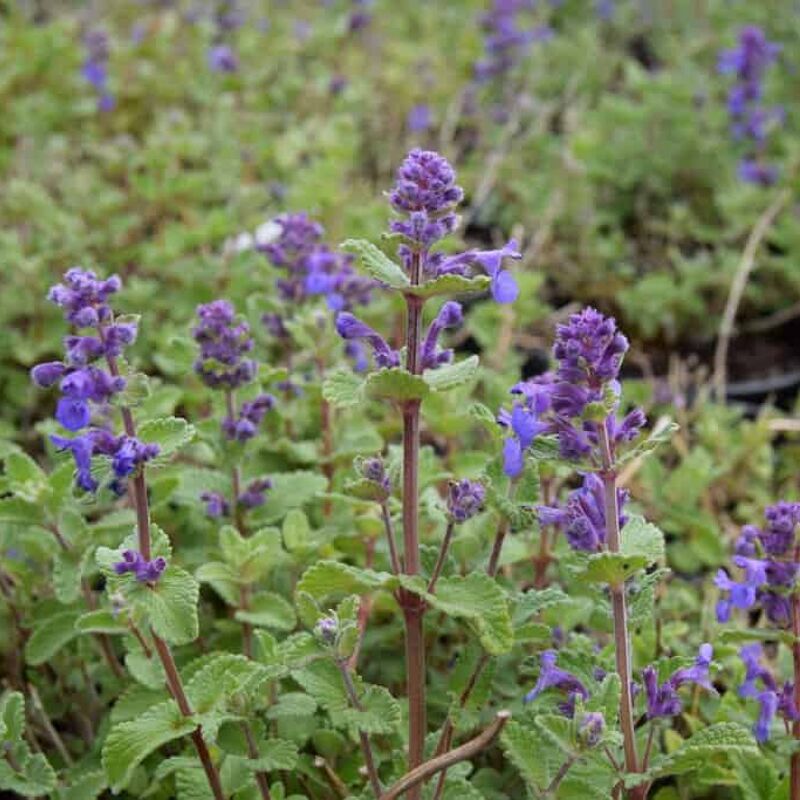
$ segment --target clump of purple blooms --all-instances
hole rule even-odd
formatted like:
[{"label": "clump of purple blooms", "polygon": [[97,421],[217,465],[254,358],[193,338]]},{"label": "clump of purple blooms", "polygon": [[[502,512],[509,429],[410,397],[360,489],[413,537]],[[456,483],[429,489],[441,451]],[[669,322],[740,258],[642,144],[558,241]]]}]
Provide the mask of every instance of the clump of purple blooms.
[{"label": "clump of purple blooms", "polygon": [[738,691],[741,698],[754,699],[759,703],[759,715],[753,729],[756,740],[763,744],[769,739],[772,720],[778,713],[788,724],[800,718],[794,699],[794,683],[788,680],[779,688],[772,672],[762,664],[763,651],[760,643],[752,643],[741,648],[739,655],[745,667],[745,678]]},{"label": "clump of purple blooms", "polygon": [[716,693],[710,681],[709,672],[713,654],[712,646],[706,642],[699,649],[698,655],[693,665],[675,670],[666,681],[659,683],[657,669],[651,665],[644,668],[642,675],[645,690],[646,712],[648,719],[676,716],[682,712],[683,704],[677,692],[680,687],[691,683],[699,686],[711,692]]},{"label": "clump of purple blooms", "polygon": [[[254,437],[267,412],[275,406],[275,400],[271,395],[262,393],[236,407],[235,390],[253,381],[257,370],[257,363],[247,355],[252,351],[254,343],[248,323],[237,316],[234,308],[230,302],[222,299],[197,307],[198,324],[193,328],[193,337],[201,349],[194,370],[208,387],[225,391],[226,413],[221,422],[222,433],[226,440],[244,443]],[[265,503],[265,493],[272,485],[270,479],[260,478],[253,481],[242,491],[234,491],[235,503],[246,509],[257,507]],[[206,513],[213,518],[230,514],[230,503],[220,492],[208,491],[199,496],[206,506]]]},{"label": "clump of purple blooms", "polygon": [[[566,502],[560,506],[541,506],[537,508],[539,521],[542,526],[552,525],[563,531],[570,546],[575,550],[587,552],[597,552],[603,549],[606,543],[606,524],[604,504],[604,488],[601,479],[594,473],[587,473],[583,478],[583,485],[569,495]],[[617,503],[619,511],[619,527],[623,527],[627,521],[623,508],[628,499],[628,491],[617,488]]]},{"label": "clump of purple blooms", "polygon": [[148,561],[138,552],[131,550],[125,550],[122,554],[122,561],[118,562],[114,564],[114,570],[119,576],[130,572],[134,574],[136,579],[140,582],[147,583],[153,583],[157,581],[166,568],[167,564],[166,560],[162,557],[158,557],[152,560]]},{"label": "clump of purple blooms", "polygon": [[[518,297],[518,288],[513,276],[501,266],[504,258],[521,259],[513,239],[500,249],[487,251],[469,250],[452,256],[431,249],[457,228],[458,220],[455,210],[463,197],[463,189],[456,184],[455,172],[447,160],[436,152],[413,149],[398,170],[396,183],[388,195],[390,204],[399,217],[389,222],[390,232],[400,239],[398,255],[414,286],[447,275],[469,276],[475,269],[490,276],[492,297],[499,303],[511,303]],[[464,318],[460,304],[450,300],[444,304],[428,329],[422,345],[422,369],[433,369],[452,360],[452,350],[439,350],[438,339],[443,329],[459,326]],[[349,313],[340,313],[337,318],[337,331],[345,340],[365,340],[372,348],[377,367],[395,367],[400,365],[400,354],[391,348],[381,335]]]},{"label": "clump of purple blooms", "polygon": [[784,110],[780,107],[768,108],[762,104],[764,75],[767,69],[775,61],[780,50],[780,46],[768,40],[760,27],[748,26],[741,29],[737,47],[721,52],[717,69],[722,74],[732,74],[737,78],[728,95],[728,109],[732,122],[733,135],[737,140],[745,142],[748,151],[739,164],[739,177],[746,182],[767,186],[774,184],[778,177],[778,168],[765,162],[765,154],[769,133],[784,119]]},{"label": "clump of purple blooms", "polygon": [[[277,294],[291,306],[320,297],[325,297],[328,308],[337,312],[348,311],[358,305],[368,305],[375,287],[375,282],[355,272],[352,255],[334,252],[322,241],[324,227],[304,213],[282,214],[272,223],[276,234],[255,245],[284,275],[276,280]],[[354,336],[345,346],[345,354],[353,360],[356,371],[363,371],[368,365],[364,349]],[[261,318],[265,326],[274,337],[281,339],[289,335],[280,314],[268,313]]]},{"label": "clump of purple blooms", "polygon": [[236,389],[251,381],[255,375],[257,362],[244,356],[253,349],[253,341],[249,325],[245,320],[237,319],[235,310],[231,303],[225,300],[217,300],[197,308],[198,323],[192,331],[193,337],[200,347],[200,354],[194,366],[196,372],[207,386],[214,388]]},{"label": "clump of purple blooms", "polygon": [[329,307],[335,311],[346,310],[369,302],[375,283],[357,274],[352,265],[352,256],[332,251],[322,240],[324,229],[321,224],[313,220],[304,212],[284,214],[276,218],[277,236],[256,246],[258,250],[263,251],[274,266],[284,272],[284,276],[275,281],[280,298],[292,304],[302,303],[312,297],[324,296]]},{"label": "clump of purple blooms", "polygon": [[114,475],[110,488],[120,494],[124,489],[123,479],[133,475],[140,466],[158,455],[159,445],[144,443],[129,435],[114,436],[106,421],[110,402],[125,388],[126,383],[119,373],[116,360],[126,346],[134,342],[137,334],[137,323],[129,318],[115,320],[108,299],[121,288],[121,280],[116,276],[101,280],[94,272],[75,267],[66,272],[62,282],[50,288],[48,298],[64,310],[65,319],[74,326],[76,332],[64,338],[65,357],[63,361],[46,362],[33,367],[30,377],[37,386],[48,388],[58,383],[62,395],[57,404],[55,418],[69,432],[86,431],[81,436],[70,438],[52,434],[51,440],[60,450],[69,450],[76,461],[76,485],[88,492],[95,492],[99,485],[92,473],[92,456],[101,455],[109,459]]},{"label": "clump of purple blooms", "polygon": [[557,435],[561,456],[570,460],[589,459],[593,466],[599,467],[603,457],[599,451],[601,426],[605,428],[611,447],[637,438],[646,421],[642,409],[635,408],[620,420],[617,413],[621,389],[618,378],[623,358],[628,348],[628,341],[617,329],[615,321],[588,307],[569,318],[568,322],[557,327],[553,354],[557,364],[556,371],[516,385],[511,391],[519,398],[510,411],[502,410],[497,420],[510,432],[504,444],[504,471],[512,478],[518,477],[524,469],[524,454],[539,434],[553,434]]},{"label": "clump of purple blooms", "polygon": [[114,109],[116,101],[109,88],[108,64],[110,52],[108,34],[101,30],[91,30],[84,35],[83,39],[86,55],[81,70],[81,75],[93,88],[97,95],[97,110],[107,112]]},{"label": "clump of purple blooms", "polygon": [[548,40],[552,35],[552,29],[545,25],[524,25],[523,12],[533,11],[536,7],[536,0],[493,0],[490,9],[481,15],[479,22],[484,34],[484,57],[474,65],[474,74],[477,82],[482,83],[501,78],[511,71],[521,60],[534,42]]},{"label": "clump of purple blooms", "polygon": [[245,20],[245,14],[236,0],[223,0],[217,7],[213,16],[213,23],[216,29],[215,42],[208,50],[207,59],[209,68],[214,72],[227,73],[237,72],[239,68],[239,58],[231,44],[226,39],[230,38],[231,33],[241,27]]},{"label": "clump of purple blooms", "polygon": [[448,514],[453,521],[460,524],[472,518],[482,510],[485,498],[485,488],[481,483],[467,479],[450,482],[447,501]]},{"label": "clump of purple blooms", "polygon": [[[769,622],[779,628],[792,630],[797,604],[795,583],[798,573],[796,534],[800,519],[800,503],[781,501],[765,509],[766,525],[762,528],[752,525],[744,526],[735,545],[734,565],[741,571],[741,580],[735,581],[721,568],[715,579],[716,586],[724,593],[717,605],[717,617],[720,622],[728,622],[734,609],[749,611],[759,607]],[[794,698],[795,688],[793,683],[787,681],[779,688],[771,671],[762,665],[762,649],[760,644],[756,643],[741,648],[740,655],[745,667],[745,679],[739,690],[740,697],[758,700],[760,712],[753,730],[757,740],[762,743],[768,740],[773,717],[778,713],[788,724],[800,718]]]},{"label": "clump of purple blooms", "polygon": [[733,563],[742,573],[741,581],[734,581],[724,570],[720,569],[715,579],[716,586],[725,593],[717,605],[717,615],[719,622],[729,621],[733,609],[749,610],[758,605],[772,624],[785,628],[791,624],[791,604],[789,595],[798,573],[798,566],[795,549],[795,532],[800,520],[800,504],[782,501],[767,508],[765,512],[766,525],[763,529],[753,525],[744,526],[736,543]]}]

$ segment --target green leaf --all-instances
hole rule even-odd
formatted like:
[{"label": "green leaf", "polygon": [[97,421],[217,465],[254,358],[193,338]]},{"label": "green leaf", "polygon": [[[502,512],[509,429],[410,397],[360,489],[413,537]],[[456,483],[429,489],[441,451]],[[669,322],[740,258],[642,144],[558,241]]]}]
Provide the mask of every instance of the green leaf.
[{"label": "green leaf", "polygon": [[328,374],[325,378],[322,385],[322,397],[336,407],[347,407],[356,405],[362,401],[363,380],[350,370],[342,369],[337,369]]},{"label": "green leaf", "polygon": [[125,621],[125,616],[120,614],[114,614],[111,610],[105,609],[98,609],[83,614],[79,616],[75,623],[76,630],[80,633],[128,634],[130,631]]},{"label": "green leaf", "polygon": [[23,452],[14,450],[8,453],[4,459],[4,469],[10,491],[18,497],[31,502],[36,502],[47,487],[47,476],[33,459]]},{"label": "green leaf", "polygon": [[257,759],[247,759],[247,766],[255,771],[295,770],[298,760],[298,752],[297,745],[293,742],[281,739],[273,738],[256,743],[259,755]]},{"label": "green leaf", "polygon": [[429,605],[452,617],[465,620],[474,630],[484,648],[492,655],[498,655],[509,651],[513,645],[514,638],[506,595],[497,583],[485,573],[474,572],[466,576],[444,577],[437,582],[435,595],[423,594]]},{"label": "green leaf", "polygon": [[159,445],[160,451],[156,461],[166,461],[172,455],[192,440],[196,433],[195,428],[184,419],[176,417],[167,417],[148,421],[140,426],[138,435],[142,441]]},{"label": "green leaf", "polygon": [[704,767],[716,759],[728,759],[733,756],[758,758],[759,751],[751,732],[740,725],[726,722],[712,725],[697,732],[676,750],[658,760],[652,767],[650,771],[655,777],[682,774]]},{"label": "green leaf", "polygon": [[197,722],[192,718],[183,716],[174,701],[169,700],[153,708],[136,719],[115,725],[108,734],[102,750],[102,762],[112,790],[117,793],[127,786],[136,768],[148,755],[167,743],[191,733],[197,727]]},{"label": "green leaf", "polygon": [[621,532],[621,538],[620,549],[623,554],[646,557],[648,566],[658,562],[663,562],[665,558],[665,546],[664,535],[659,528],[652,524],[647,522],[640,516],[631,516]]},{"label": "green leaf", "polygon": [[370,374],[364,385],[364,394],[372,400],[390,400],[399,402],[411,400],[421,400],[429,393],[430,389],[427,382],[422,377],[415,375],[400,367],[388,369],[381,369]]},{"label": "green leaf", "polygon": [[282,528],[282,535],[284,544],[287,550],[291,553],[308,551],[313,544],[313,540],[311,528],[306,514],[301,509],[293,509],[288,512],[284,520]]},{"label": "green leaf", "polygon": [[59,800],[95,800],[107,787],[107,780],[104,771],[100,770],[88,772],[80,768],[75,770],[75,775],[68,778],[68,786],[60,790]]},{"label": "green leaf", "polygon": [[292,606],[283,596],[270,592],[263,591],[254,596],[247,611],[238,610],[235,615],[236,619],[242,622],[246,622],[259,627],[263,627],[286,631],[292,630],[296,624],[296,616]]},{"label": "green leaf", "polygon": [[315,712],[318,706],[317,701],[309,695],[301,692],[282,692],[277,703],[269,708],[267,712],[267,718],[272,719],[303,717],[312,716]]},{"label": "green leaf", "polygon": [[543,737],[539,731],[523,725],[515,720],[511,720],[506,725],[501,736],[501,745],[506,756],[526,781],[540,791],[548,785],[557,768],[554,764],[559,760],[559,755]]},{"label": "green leaf", "polygon": [[6,760],[0,761],[0,789],[6,789],[17,794],[17,796],[36,797],[47,794],[55,789],[57,782],[57,776],[44,754],[32,754],[28,753],[21,763],[19,771],[15,770]]},{"label": "green leaf", "polygon": [[31,636],[25,646],[25,657],[28,664],[35,666],[44,663],[52,658],[60,649],[77,636],[75,624],[80,615],[79,611],[62,611],[46,618],[35,625]]},{"label": "green leaf", "polygon": [[199,632],[197,605],[199,596],[199,585],[191,574],[180,568],[169,564],[158,580],[152,585],[133,580],[127,593],[130,603],[142,609],[155,633],[169,643],[175,645],[187,644],[195,640]]},{"label": "green leaf", "polygon": [[339,670],[331,659],[322,659],[313,662],[300,669],[293,670],[291,674],[293,679],[303,687],[318,703],[321,707],[330,712],[342,712],[348,709],[350,705],[342,677]]},{"label": "green leaf", "polygon": [[454,274],[446,274],[417,286],[409,286],[404,289],[405,293],[424,298],[430,298],[435,296],[486,292],[491,284],[491,277],[484,275],[479,275],[472,278]]},{"label": "green leaf", "polygon": [[332,560],[323,560],[307,569],[303,574],[296,587],[296,591],[305,592],[317,599],[331,595],[341,596],[345,595],[362,594],[379,589],[395,589],[399,582],[393,575],[360,568]]},{"label": "green leaf", "polygon": [[341,719],[354,731],[362,731],[369,734],[391,734],[398,730],[401,722],[401,714],[400,705],[387,689],[381,686],[371,685],[358,697],[363,710],[350,708],[341,713]]},{"label": "green leaf", "polygon": [[367,240],[359,239],[348,239],[340,245],[342,249],[357,253],[360,256],[366,270],[370,276],[392,288],[399,289],[405,289],[410,285],[410,281],[402,267],[391,260],[376,246]]},{"label": "green leaf", "polygon": [[0,523],[17,524],[35,524],[43,520],[44,515],[43,510],[40,506],[17,497],[6,498],[0,499]]},{"label": "green leaf", "polygon": [[628,578],[638,571],[646,567],[649,559],[643,555],[629,555],[622,553],[603,552],[591,555],[588,559],[586,566],[580,573],[581,578],[591,582],[614,584],[621,584]]},{"label": "green leaf", "polygon": [[422,376],[424,380],[433,391],[440,392],[455,388],[471,381],[477,373],[479,362],[479,358],[476,354],[463,360],[444,365],[436,369],[430,369],[425,371]]}]

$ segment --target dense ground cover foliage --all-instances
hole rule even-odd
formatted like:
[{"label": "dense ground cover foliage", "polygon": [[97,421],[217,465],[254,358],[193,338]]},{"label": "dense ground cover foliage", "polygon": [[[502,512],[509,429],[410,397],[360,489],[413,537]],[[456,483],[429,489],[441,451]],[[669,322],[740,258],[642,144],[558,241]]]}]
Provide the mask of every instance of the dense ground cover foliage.
[{"label": "dense ground cover foliage", "polygon": [[791,3],[480,0],[425,5],[341,0],[277,3],[151,1],[96,4],[0,2],[0,326],[0,655],[0,794],[79,800],[102,797],[263,800],[576,798],[800,800],[800,626],[796,336],[800,292],[797,119],[800,19]]}]

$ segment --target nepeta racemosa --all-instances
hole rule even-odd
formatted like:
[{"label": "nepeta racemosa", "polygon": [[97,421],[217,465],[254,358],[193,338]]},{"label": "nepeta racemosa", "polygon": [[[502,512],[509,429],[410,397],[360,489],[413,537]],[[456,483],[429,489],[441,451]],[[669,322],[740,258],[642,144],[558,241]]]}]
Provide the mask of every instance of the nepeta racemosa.
[{"label": "nepeta racemosa", "polygon": [[[555,371],[516,385],[512,390],[515,400],[510,410],[502,410],[497,420],[507,433],[503,448],[503,470],[515,482],[524,474],[532,447],[545,437],[555,438],[562,459],[577,465],[582,474],[582,486],[571,493],[565,503],[537,508],[542,532],[549,528],[562,532],[571,548],[581,555],[587,580],[607,583],[611,599],[616,667],[620,685],[619,721],[622,733],[625,772],[646,772],[650,747],[642,761],[638,755],[634,719],[634,687],[628,614],[627,580],[635,571],[652,562],[660,534],[637,523],[637,529],[647,532],[639,542],[634,531],[625,536],[627,517],[622,513],[628,494],[616,485],[625,446],[637,438],[646,420],[639,408],[620,416],[621,396],[620,369],[628,344],[613,320],[588,307],[557,327],[553,352]],[[574,677],[555,666],[557,655],[553,652],[544,654],[539,681],[526,698],[531,701],[553,686],[568,695],[561,712],[573,717],[575,700],[587,701],[590,692]],[[650,667],[643,675],[650,719],[666,713],[668,699],[673,697],[680,708],[674,689],[690,679],[688,672],[659,686]],[[642,798],[647,792],[645,779],[631,785],[630,797]],[[546,567],[550,554],[539,557]]]},{"label": "nepeta racemosa", "polygon": [[[92,472],[94,455],[108,459],[114,476],[109,485],[118,494],[128,485],[136,517],[136,531],[118,549],[98,548],[96,559],[105,573],[109,590],[118,599],[116,614],[123,614],[136,641],[136,649],[155,666],[159,663],[171,700],[159,709],[171,720],[172,732],[164,741],[189,734],[214,800],[225,800],[219,771],[211,756],[207,743],[172,655],[170,644],[185,644],[197,637],[197,584],[191,575],[169,563],[170,547],[167,537],[151,525],[145,465],[162,452],[158,444],[140,441],[130,404],[137,400],[129,385],[130,378],[123,377],[120,359],[124,347],[136,340],[137,319],[115,318],[108,299],[122,287],[119,278],[99,279],[94,272],[73,268],[50,290],[49,299],[64,310],[66,320],[74,326],[76,332],[65,338],[66,360],[35,366],[31,374],[37,384],[47,386],[58,383],[63,395],[57,407],[56,418],[69,431],[87,431],[73,438],[51,436],[56,447],[70,450],[75,458],[78,486],[91,493],[100,487]],[[131,743],[127,729],[118,726],[109,733],[104,748],[105,767],[115,791],[128,784],[137,762],[130,763]],[[183,420],[172,419],[150,426],[153,432],[173,434],[189,428]],[[125,432],[117,437],[113,432],[112,412],[118,407]],[[142,384],[137,375],[131,383]]]},{"label": "nepeta racemosa", "polygon": [[727,104],[732,123],[732,131],[735,139],[744,143],[748,153],[741,159],[738,172],[742,181],[763,186],[773,185],[778,177],[778,168],[766,162],[766,152],[769,134],[785,119],[783,107],[765,107],[762,102],[764,77],[767,70],[777,58],[781,46],[767,40],[763,31],[758,26],[746,26],[739,32],[738,47],[720,53],[718,69],[721,74],[733,74],[737,80],[729,91]]},{"label": "nepeta racemosa", "polygon": [[[717,604],[717,616],[720,622],[728,622],[734,610],[745,611],[752,615],[759,610],[770,626],[776,629],[775,639],[790,645],[793,667],[793,677],[780,684],[774,676],[774,669],[767,666],[765,653],[760,642],[753,642],[741,647],[740,656],[745,668],[744,680],[737,692],[743,699],[757,701],[759,711],[754,731],[757,740],[764,744],[772,735],[772,721],[776,715],[783,718],[786,732],[796,739],[800,738],[800,607],[797,578],[800,568],[797,533],[800,522],[800,503],[781,501],[767,508],[764,513],[766,524],[762,527],[745,525],[735,545],[733,578],[721,568],[715,579],[716,586],[721,590],[721,598]],[[800,754],[795,749],[790,758],[791,798],[800,794]]]},{"label": "nepeta racemosa", "polygon": [[[217,300],[197,308],[198,324],[192,329],[193,336],[199,347],[199,354],[195,364],[195,372],[208,387],[223,391],[225,412],[221,422],[222,435],[226,442],[243,444],[254,437],[267,412],[273,408],[275,400],[272,396],[261,392],[237,406],[237,391],[252,383],[256,375],[257,364],[249,355],[253,348],[253,341],[248,323],[236,316],[233,306],[227,300]],[[226,461],[231,462],[231,490],[228,496],[218,491],[206,491],[200,496],[206,505],[207,514],[212,517],[233,516],[241,528],[243,510],[260,506],[265,500],[264,492],[272,486],[268,478],[256,478],[243,488],[241,484],[240,466],[236,460],[240,455],[241,449],[229,445]]]},{"label": "nepeta racemosa", "polygon": [[[344,246],[359,253],[371,278],[402,297],[406,308],[404,347],[392,346],[385,335],[343,308],[336,318],[336,330],[345,341],[362,343],[370,349],[376,368],[363,380],[342,371],[327,378],[323,393],[332,403],[345,406],[375,400],[393,403],[403,424],[401,499],[402,553],[396,541],[390,505],[392,487],[381,458],[365,459],[357,464],[363,478],[353,489],[380,504],[390,557],[392,588],[404,616],[409,717],[408,753],[409,775],[397,781],[386,796],[398,796],[402,788],[412,800],[421,796],[422,778],[412,778],[413,770],[422,764],[424,743],[428,732],[426,694],[426,663],[423,622],[427,608],[445,603],[454,592],[466,591],[465,580],[480,594],[492,595],[503,605],[491,576],[496,567],[496,557],[488,575],[475,574],[466,579],[447,576],[444,571],[454,530],[481,511],[487,494],[482,483],[464,479],[451,482],[446,503],[446,522],[435,565],[423,576],[420,541],[419,483],[421,408],[425,396],[463,384],[475,375],[477,357],[456,362],[453,351],[439,344],[444,332],[463,324],[462,305],[449,299],[440,307],[425,330],[422,321],[427,300],[454,293],[488,292],[496,302],[512,303],[519,291],[504,261],[521,258],[513,241],[495,251],[467,250],[453,255],[436,249],[440,242],[454,232],[459,221],[455,211],[464,194],[448,161],[435,152],[412,150],[402,164],[387,199],[396,215],[389,223],[390,237],[397,241],[397,264],[368,242],[349,240]],[[448,765],[454,762],[450,746],[455,729],[449,717],[441,730],[437,750],[440,766],[435,795],[441,796]],[[307,572],[298,588],[312,587],[321,595],[315,575],[338,571],[339,562],[325,562]],[[377,795],[380,785],[368,736],[362,730],[362,749],[373,789]],[[507,721],[504,714],[469,747],[483,748]],[[352,663],[352,647],[340,660],[343,681],[347,684]],[[498,653],[504,646],[494,636],[481,638],[490,653]],[[477,664],[475,682],[489,659],[489,652]]]}]

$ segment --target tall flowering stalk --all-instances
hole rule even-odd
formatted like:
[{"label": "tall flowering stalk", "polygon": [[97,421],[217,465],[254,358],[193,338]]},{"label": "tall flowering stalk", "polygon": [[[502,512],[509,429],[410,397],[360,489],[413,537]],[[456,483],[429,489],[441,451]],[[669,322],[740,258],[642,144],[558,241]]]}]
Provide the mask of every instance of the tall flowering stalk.
[{"label": "tall flowering stalk", "polygon": [[[717,606],[717,616],[720,622],[728,622],[734,609],[751,612],[759,607],[770,624],[791,634],[791,650],[793,665],[793,678],[780,685],[769,668],[764,665],[761,645],[756,643],[743,647],[739,653],[745,668],[745,680],[739,688],[741,698],[756,700],[760,710],[753,730],[757,740],[762,744],[770,738],[772,721],[776,715],[783,718],[794,739],[800,739],[800,594],[796,582],[800,566],[800,546],[797,535],[800,518],[800,504],[782,501],[765,509],[766,524],[762,528],[752,525],[744,526],[736,543],[733,564],[741,578],[735,581],[724,569],[718,572],[715,582],[722,594]],[[800,800],[800,753],[795,749],[790,758],[790,798]]]},{"label": "tall flowering stalk", "polygon": [[[504,446],[504,470],[509,477],[516,479],[524,470],[526,453],[540,434],[555,434],[563,458],[580,464],[584,474],[582,488],[573,493],[564,507],[540,507],[539,514],[541,526],[560,526],[573,549],[592,554],[606,552],[618,556],[621,548],[622,509],[627,495],[617,487],[617,446],[637,437],[646,420],[641,410],[635,409],[621,420],[618,415],[620,396],[619,371],[629,342],[617,329],[615,321],[588,307],[558,326],[553,352],[556,368],[553,374],[515,387],[513,391],[517,398],[510,411],[502,411],[498,421],[508,430]],[[626,773],[636,773],[642,769],[636,745],[633,709],[631,652],[624,576],[615,575],[608,580],[612,606],[616,667],[621,682],[620,715]],[[632,798],[644,797],[644,787],[636,787],[629,792]]]},{"label": "tall flowering stalk", "polygon": [[778,168],[766,162],[765,152],[769,135],[784,119],[784,110],[780,106],[769,108],[762,103],[764,78],[767,70],[777,58],[780,46],[768,40],[762,30],[756,26],[745,26],[740,32],[737,47],[721,52],[717,69],[722,74],[732,74],[736,79],[728,94],[728,111],[731,119],[733,138],[744,143],[748,153],[740,160],[738,173],[741,180],[763,186],[773,185],[778,177]]},{"label": "tall flowering stalk", "polygon": [[[53,443],[60,449],[71,451],[76,463],[76,482],[83,491],[95,492],[100,486],[93,472],[93,456],[103,456],[110,462],[112,476],[108,487],[117,493],[124,493],[127,480],[136,514],[138,550],[123,550],[121,561],[112,565],[117,575],[132,574],[136,582],[148,587],[154,586],[169,567],[164,556],[153,557],[148,496],[144,468],[146,463],[158,455],[159,446],[139,441],[132,412],[121,394],[127,386],[117,361],[124,347],[136,340],[137,322],[129,318],[115,318],[108,299],[121,288],[121,280],[115,276],[102,281],[91,271],[74,268],[65,273],[64,282],[50,289],[49,299],[64,310],[66,320],[74,326],[75,333],[65,338],[66,359],[62,362],[50,362],[33,367],[32,377],[37,386],[48,387],[58,383],[62,396],[57,405],[56,419],[67,430],[81,435],[71,437],[51,436]],[[151,629],[153,644],[165,673],[167,687],[183,717],[191,717],[193,713],[169,645]],[[225,800],[219,774],[210,754],[202,730],[198,725],[190,734],[215,800]],[[124,434],[114,435],[110,419],[111,400],[117,403],[123,420]]]},{"label": "tall flowering stalk", "polygon": [[[398,170],[396,183],[389,194],[389,203],[398,216],[390,222],[390,231],[401,241],[397,251],[402,267],[393,264],[368,243],[353,243],[362,251],[374,277],[403,294],[406,310],[404,357],[387,343],[383,336],[347,311],[339,314],[336,328],[346,341],[367,343],[377,365],[385,371],[398,372],[407,388],[396,400],[403,420],[402,483],[403,558],[398,565],[410,579],[420,574],[419,493],[420,414],[424,383],[420,376],[440,370],[452,360],[452,351],[440,350],[437,342],[442,331],[461,322],[461,307],[456,302],[445,303],[427,331],[423,335],[423,311],[426,298],[450,292],[455,285],[465,292],[488,287],[497,302],[511,302],[517,297],[517,286],[511,274],[503,268],[504,258],[520,258],[513,241],[497,251],[471,251],[449,256],[433,248],[458,227],[455,209],[464,194],[455,181],[455,173],[445,158],[432,151],[412,150]],[[425,690],[425,645],[423,635],[424,599],[417,593],[403,589],[397,593],[405,621],[405,648],[409,725],[409,771],[421,765],[427,732]],[[479,502],[479,490],[464,486],[450,500],[464,512]],[[412,800],[422,796],[419,782],[408,789],[407,796]],[[469,277],[476,271],[484,276],[477,280]],[[429,587],[435,591],[435,578]]]}]

